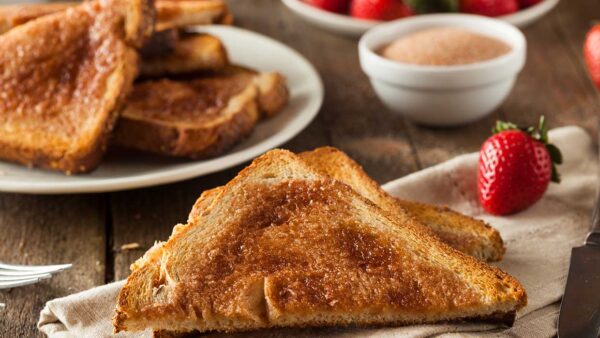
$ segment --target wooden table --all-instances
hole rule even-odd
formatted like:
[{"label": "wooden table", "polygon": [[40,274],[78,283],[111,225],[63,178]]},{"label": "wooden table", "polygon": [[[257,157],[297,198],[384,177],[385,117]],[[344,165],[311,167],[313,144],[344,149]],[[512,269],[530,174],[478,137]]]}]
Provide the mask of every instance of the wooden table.
[{"label": "wooden table", "polygon": [[[359,68],[356,41],[324,32],[302,22],[277,0],[230,1],[238,25],[270,36],[291,46],[307,57],[317,68],[325,82],[326,94],[324,105],[319,115],[309,127],[283,147],[296,151],[306,150],[325,145],[333,145],[345,151],[363,165],[368,173],[382,183],[435,164],[463,153],[477,151],[496,119],[507,119],[520,123],[535,123],[541,113],[547,116],[551,127],[566,125],[578,125],[595,134],[600,106],[598,96],[585,71],[581,52],[584,36],[592,20],[600,13],[600,2],[596,0],[581,1],[563,0],[553,13],[525,30],[528,41],[528,61],[512,94],[503,106],[489,118],[461,128],[433,129],[417,126],[387,111],[377,99],[366,78]],[[31,337],[40,335],[35,327],[39,313],[46,301],[127,277],[129,265],[158,239],[167,239],[174,224],[184,221],[193,203],[203,190],[225,183],[239,171],[241,166],[223,172],[167,186],[106,194],[47,196],[0,194],[0,261],[29,264],[74,263],[74,269],[42,284],[0,292],[0,302],[7,303],[7,309],[0,314],[0,337]],[[135,242],[141,245],[138,250],[121,250],[122,245]]]}]

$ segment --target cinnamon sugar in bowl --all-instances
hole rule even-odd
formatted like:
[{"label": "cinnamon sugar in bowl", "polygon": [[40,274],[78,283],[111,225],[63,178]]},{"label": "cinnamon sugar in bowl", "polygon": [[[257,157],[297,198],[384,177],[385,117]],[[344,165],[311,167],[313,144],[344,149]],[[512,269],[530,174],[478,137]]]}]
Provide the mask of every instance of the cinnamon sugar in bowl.
[{"label": "cinnamon sugar in bowl", "polygon": [[421,124],[443,126],[464,124],[479,119],[495,110],[507,97],[524,65],[526,56],[526,42],[522,33],[516,28],[500,20],[479,16],[463,14],[436,14],[406,18],[379,25],[365,33],[359,43],[360,66],[368,76],[375,91],[384,104],[393,111]]},{"label": "cinnamon sugar in bowl", "polygon": [[390,60],[405,63],[418,65],[447,66],[470,64],[490,60],[506,54],[512,50],[510,46],[502,40],[489,36],[481,34],[459,27],[438,27],[412,33],[400,38],[383,48],[380,53],[384,57]]}]

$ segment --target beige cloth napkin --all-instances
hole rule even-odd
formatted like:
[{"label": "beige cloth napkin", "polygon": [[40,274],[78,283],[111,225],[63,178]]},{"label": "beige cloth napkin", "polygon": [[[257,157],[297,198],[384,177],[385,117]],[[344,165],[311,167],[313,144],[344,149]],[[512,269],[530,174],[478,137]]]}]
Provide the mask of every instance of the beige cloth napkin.
[{"label": "beige cloth napkin", "polygon": [[[590,138],[585,131],[577,127],[566,127],[553,130],[550,134],[551,138],[563,151],[565,162],[559,169],[564,177],[560,185],[553,184],[542,200],[524,212],[508,217],[493,217],[485,214],[477,202],[476,189],[477,154],[468,154],[384,185],[385,189],[393,195],[439,204],[445,204],[464,213],[485,219],[500,231],[507,244],[507,252],[504,259],[498,266],[518,278],[526,288],[529,298],[529,305],[520,312],[515,326],[509,329],[503,329],[490,325],[474,324],[430,325],[390,328],[363,329],[351,328],[307,329],[302,330],[286,329],[268,330],[245,334],[254,337],[305,337],[324,336],[347,337],[472,337],[490,336],[545,337],[554,336],[559,301],[563,291],[571,248],[581,244],[588,229],[597,182],[597,158]],[[38,326],[41,331],[50,337],[113,337],[111,323],[116,297],[123,282],[117,282],[63,298],[49,301],[41,314]],[[150,331],[136,334],[121,334],[117,337],[150,337]]]}]

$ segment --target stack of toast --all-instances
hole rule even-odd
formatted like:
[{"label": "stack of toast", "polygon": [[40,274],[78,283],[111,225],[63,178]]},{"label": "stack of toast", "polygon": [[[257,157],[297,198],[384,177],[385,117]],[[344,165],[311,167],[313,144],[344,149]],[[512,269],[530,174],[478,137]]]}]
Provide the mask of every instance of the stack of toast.
[{"label": "stack of toast", "polygon": [[233,332],[268,328],[346,325],[402,325],[469,320],[485,320],[511,325],[517,311],[527,303],[525,290],[515,278],[475,257],[490,261],[502,259],[504,247],[498,232],[482,222],[449,210],[425,204],[396,199],[384,192],[354,161],[337,149],[328,147],[299,154],[275,149],[258,158],[226,185],[204,192],[194,205],[186,224],[176,225],[168,241],[157,244],[132,266],[132,272],[119,296],[114,323],[116,332],[154,329],[156,337],[174,337],[210,331]]},{"label": "stack of toast", "polygon": [[285,79],[278,72],[262,73],[230,63],[225,46],[216,36],[186,31],[191,25],[230,24],[233,18],[223,0],[157,0],[155,4],[148,0],[97,0],[83,3],[59,3],[0,6],[0,48],[4,51],[0,57],[0,67],[4,70],[0,77],[0,159],[72,173],[89,172],[98,166],[109,144],[165,155],[195,159],[219,155],[247,136],[261,119],[270,117],[281,111],[287,103],[288,95]]}]

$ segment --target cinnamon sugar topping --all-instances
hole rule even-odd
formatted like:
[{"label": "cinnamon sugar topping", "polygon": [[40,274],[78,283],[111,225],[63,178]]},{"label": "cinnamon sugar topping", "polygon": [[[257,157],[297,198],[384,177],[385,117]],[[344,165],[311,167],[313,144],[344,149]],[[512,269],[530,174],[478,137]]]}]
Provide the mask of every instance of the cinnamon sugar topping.
[{"label": "cinnamon sugar topping", "polygon": [[442,66],[443,65],[459,65],[476,63],[496,58],[510,52],[511,48],[508,44],[496,38],[476,33],[462,28],[452,27],[440,27],[420,31],[410,34],[397,40],[384,48],[381,53],[384,57],[391,60],[409,64]]}]

